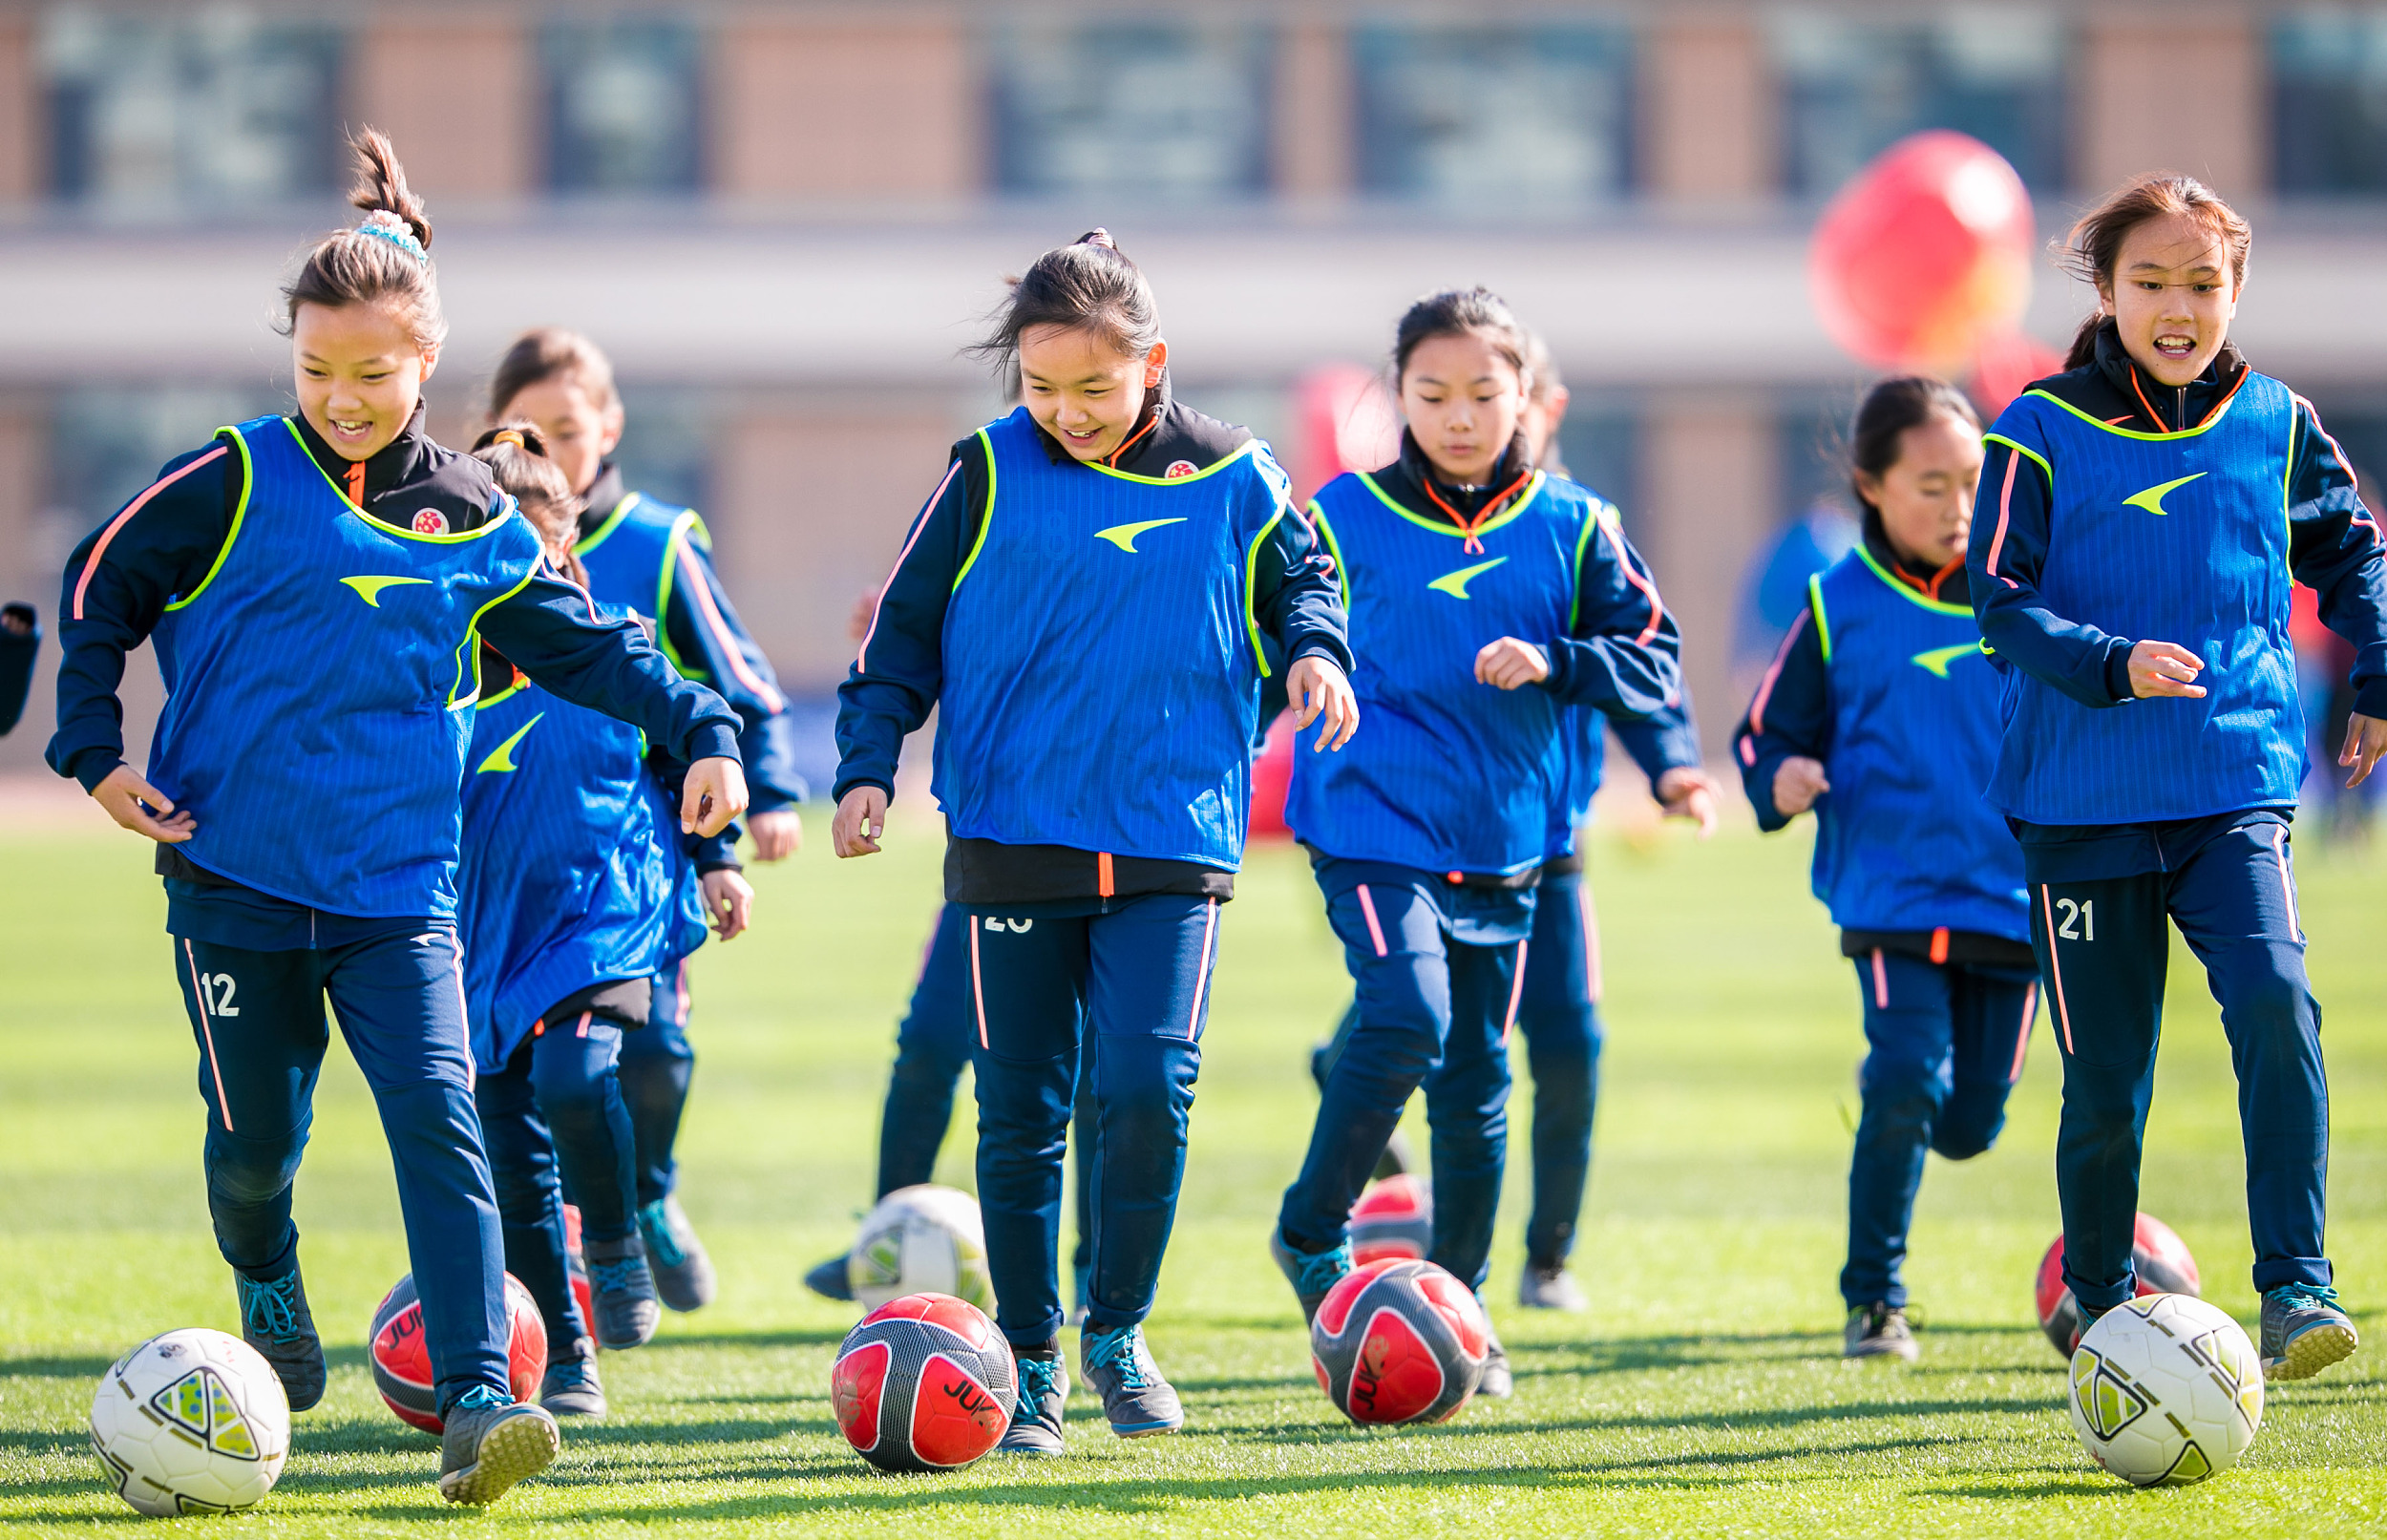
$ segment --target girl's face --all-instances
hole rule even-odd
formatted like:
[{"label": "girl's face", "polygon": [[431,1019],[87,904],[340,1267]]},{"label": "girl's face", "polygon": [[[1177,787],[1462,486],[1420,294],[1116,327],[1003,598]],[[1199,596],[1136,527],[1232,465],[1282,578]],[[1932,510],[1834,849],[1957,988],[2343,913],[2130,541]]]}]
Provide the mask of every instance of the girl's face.
[{"label": "girl's face", "polygon": [[1087,327],[1048,325],[1029,328],[1019,336],[1019,363],[1024,402],[1037,425],[1061,443],[1077,461],[1098,461],[1118,451],[1137,424],[1148,392],[1159,385],[1166,363],[1167,343],[1156,341],[1150,353],[1140,359],[1120,351],[1106,339]]},{"label": "girl's face", "polygon": [[576,495],[587,493],[601,475],[604,461],[618,446],[623,427],[623,411],[617,395],[608,390],[602,405],[575,373],[565,372],[533,384],[518,391],[497,414],[500,421],[518,417],[534,423],[546,442],[549,456],[564,475]]},{"label": "girl's face", "polygon": [[1964,558],[1975,498],[1984,456],[1980,430],[1968,422],[1942,412],[1901,432],[1898,458],[1878,476],[1859,473],[1860,489],[1880,512],[1883,527],[1894,551],[1911,564],[1935,571]]},{"label": "girl's face", "polygon": [[382,304],[332,306],[300,305],[293,319],[292,340],[297,399],[306,421],[348,461],[365,461],[392,442],[414,415],[423,384],[436,369],[437,348],[421,349],[400,311]]},{"label": "girl's face", "polygon": [[2111,278],[2098,285],[2102,309],[2116,318],[2121,340],[2136,364],[2166,387],[2185,386],[2199,377],[2218,354],[2235,311],[2239,293],[2225,242],[2204,222],[2186,215],[2165,215],[2142,221],[2124,234]]},{"label": "girl's face", "polygon": [[1481,486],[1516,434],[1527,405],[1526,386],[1515,365],[1481,334],[1470,332],[1428,338],[1412,350],[1400,379],[1400,404],[1412,435],[1439,474],[1458,486]]}]

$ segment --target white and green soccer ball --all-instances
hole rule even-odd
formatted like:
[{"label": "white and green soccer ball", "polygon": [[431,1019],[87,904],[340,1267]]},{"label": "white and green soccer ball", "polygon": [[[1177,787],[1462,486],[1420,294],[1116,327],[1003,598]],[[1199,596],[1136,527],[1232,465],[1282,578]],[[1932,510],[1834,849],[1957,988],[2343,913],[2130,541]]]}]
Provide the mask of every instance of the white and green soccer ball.
[{"label": "white and green soccer ball", "polygon": [[96,1390],[89,1424],[92,1444],[108,1484],[134,1508],[149,1516],[237,1511],[258,1503],[276,1483],[289,1449],[290,1415],[285,1391],[269,1362],[244,1341],[217,1330],[189,1327],[161,1334],[133,1348],[105,1373]]},{"label": "white and green soccer ball", "polygon": [[978,1204],[970,1194],[946,1187],[924,1183],[889,1192],[865,1218],[848,1258],[848,1281],[855,1297],[867,1313],[906,1295],[932,1293],[956,1297],[991,1315],[996,1303],[986,1265],[982,1224]]},{"label": "white and green soccer ball", "polygon": [[2191,1296],[2159,1292],[2128,1300],[2094,1321],[2071,1357],[2067,1401],[2073,1428],[2090,1456],[2104,1469],[2137,1487],[2193,1484],[2230,1468],[2251,1445],[2263,1414],[2264,1383],[2259,1358],[2243,1329],[2220,1308]]}]

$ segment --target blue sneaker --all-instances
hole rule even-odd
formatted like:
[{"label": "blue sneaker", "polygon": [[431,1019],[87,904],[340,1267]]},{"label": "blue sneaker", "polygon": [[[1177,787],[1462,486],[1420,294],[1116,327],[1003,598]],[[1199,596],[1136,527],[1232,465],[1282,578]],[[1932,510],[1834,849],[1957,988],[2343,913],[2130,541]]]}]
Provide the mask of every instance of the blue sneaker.
[{"label": "blue sneaker", "polygon": [[2306,1379],[2352,1355],[2358,1348],[2358,1333],[2339,1305],[2334,1287],[2290,1284],[2265,1292],[2262,1310],[2260,1356],[2267,1380],[2290,1381]]},{"label": "blue sneaker", "polygon": [[1057,1353],[1051,1358],[1025,1358],[1014,1353],[1014,1366],[1019,1395],[1010,1424],[996,1450],[1036,1456],[1055,1456],[1066,1452],[1063,1439],[1064,1410],[1069,1387],[1066,1366]]},{"label": "blue sneaker", "polygon": [[475,1387],[445,1413],[442,1440],[442,1469],[436,1486],[444,1499],[456,1504],[483,1506],[493,1502],[522,1480],[546,1468],[560,1451],[560,1436],[554,1415],[537,1405],[509,1402],[505,1394],[486,1385]]},{"label": "blue sneaker", "polygon": [[1347,1241],[1325,1253],[1300,1253],[1292,1248],[1279,1227],[1270,1234],[1270,1253],[1297,1294],[1306,1322],[1313,1320],[1327,1293],[1353,1268],[1352,1254]]},{"label": "blue sneaker", "polygon": [[825,1298],[849,1303],[854,1297],[849,1277],[850,1254],[840,1254],[814,1266],[805,1274],[804,1283],[808,1290]]},{"label": "blue sneaker", "polygon": [[584,1252],[592,1292],[592,1330],[600,1346],[617,1351],[644,1345],[655,1336],[662,1315],[656,1285],[640,1235],[635,1232],[618,1241],[585,1241]]},{"label": "blue sneaker", "polygon": [[1106,1331],[1089,1328],[1081,1334],[1081,1370],[1088,1386],[1102,1398],[1105,1413],[1115,1435],[1129,1438],[1176,1432],[1183,1426],[1184,1417],[1178,1395],[1161,1374],[1151,1356],[1139,1324]]},{"label": "blue sneaker", "polygon": [[317,1404],[325,1394],[327,1377],[325,1357],[296,1264],[278,1277],[260,1279],[235,1269],[243,1340],[268,1361],[282,1382],[291,1413],[307,1410]]},{"label": "blue sneaker", "polygon": [[638,1218],[653,1280],[663,1303],[679,1312],[693,1311],[712,1302],[717,1285],[709,1256],[674,1195],[640,1207]]}]

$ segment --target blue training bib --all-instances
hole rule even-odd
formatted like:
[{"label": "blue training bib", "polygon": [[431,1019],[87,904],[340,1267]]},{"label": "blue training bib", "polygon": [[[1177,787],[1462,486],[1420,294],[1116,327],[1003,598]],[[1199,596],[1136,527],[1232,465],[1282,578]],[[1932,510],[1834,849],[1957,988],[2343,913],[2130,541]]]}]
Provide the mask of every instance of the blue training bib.
[{"label": "blue training bib", "polygon": [[1259,542],[1290,510],[1285,475],[1257,439],[1207,469],[1174,479],[1151,478],[1078,462],[1055,463],[1024,408],[976,434],[986,471],[990,507],[946,608],[934,788],[954,835],[1238,868],[1248,824],[1250,770],[1261,676],[1266,672],[1249,587]]},{"label": "blue training bib", "polygon": [[2005,672],[2004,728],[1989,796],[1999,810],[2035,824],[2097,825],[2193,818],[2252,807],[2293,804],[2305,769],[2305,734],[2289,628],[2292,586],[2287,491],[2296,420],[2292,393],[2280,382],[2249,370],[2235,393],[2195,430],[2152,434],[2104,424],[2038,390],[2008,406],[1989,436],[2038,464],[2051,483],[2050,539],[2038,588],[2053,614],[2129,640],[2168,640],[2204,657],[2204,699],[2154,698],[2092,709],[2017,669]]},{"label": "blue training bib", "polygon": [[199,832],[180,849],[201,867],[264,893],[337,915],[449,918],[454,914],[459,788],[478,686],[476,618],[529,583],[542,557],[538,538],[506,499],[492,521],[465,534],[423,534],[381,524],[353,506],[315,463],[286,418],[265,417],[218,432],[243,457],[246,489],[217,563],[192,593],[172,600],[153,635],[168,696],[153,743],[148,779],[196,816]]},{"label": "blue training bib", "polygon": [[1982,798],[1997,746],[1999,686],[1970,607],[1929,600],[1883,571],[1862,544],[1810,580],[1810,603],[1827,668],[1832,732],[1827,771],[1831,790],[1818,801],[1811,884],[1838,925],[1855,930],[1917,931],[1943,927],[2027,941],[2029,921],[2019,846],[2003,820]]}]

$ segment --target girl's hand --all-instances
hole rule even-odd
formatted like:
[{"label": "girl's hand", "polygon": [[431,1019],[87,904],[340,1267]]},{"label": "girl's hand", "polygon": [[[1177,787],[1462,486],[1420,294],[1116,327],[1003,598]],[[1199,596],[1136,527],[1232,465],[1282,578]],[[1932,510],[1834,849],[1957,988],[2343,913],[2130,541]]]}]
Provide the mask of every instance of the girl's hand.
[{"label": "girl's hand", "polygon": [[884,791],[874,786],[858,786],[850,791],[839,804],[832,825],[833,852],[839,859],[879,853],[878,837],[884,833],[889,799]]},{"label": "girl's hand", "polygon": [[2134,695],[2140,698],[2163,697],[2202,698],[2207,694],[2206,687],[2189,683],[2206,666],[2199,655],[2167,642],[2148,641],[2136,643],[2129,654],[2128,672]]},{"label": "girl's hand", "polygon": [[698,760],[690,766],[684,785],[681,823],[683,833],[709,836],[720,833],[748,806],[749,796],[739,760],[717,756]]},{"label": "girl's hand", "polygon": [[1819,797],[1830,790],[1824,765],[1811,757],[1794,756],[1785,760],[1777,769],[1771,794],[1778,813],[1785,818],[1808,811]]},{"label": "girl's hand", "polygon": [[1360,714],[1355,694],[1346,675],[1334,661],[1314,653],[1295,661],[1286,677],[1289,701],[1296,713],[1295,733],[1304,729],[1314,721],[1323,721],[1313,750],[1331,749],[1337,751],[1350,740],[1358,726]]},{"label": "girl's hand", "polygon": [[128,830],[165,844],[178,844],[188,840],[196,832],[195,818],[188,810],[178,811],[173,801],[158,791],[128,765],[118,765],[91,793],[116,822]]},{"label": "girl's hand", "polygon": [[765,863],[778,862],[801,850],[802,825],[800,815],[793,808],[752,813],[748,820],[748,831],[752,838],[756,859]]},{"label": "girl's hand", "polygon": [[703,874],[699,881],[705,909],[716,936],[725,943],[748,929],[754,892],[739,871],[728,867]]},{"label": "girl's hand", "polygon": [[1474,661],[1474,676],[1478,681],[1508,691],[1547,679],[1551,671],[1547,654],[1537,645],[1510,637],[1504,637],[1482,647]]},{"label": "girl's hand", "polygon": [[2337,761],[2341,767],[2353,767],[2353,772],[2346,783],[2349,789],[2358,786],[2368,777],[2387,749],[2387,721],[2352,712],[2349,717],[2347,734]]},{"label": "girl's hand", "polygon": [[1697,822],[1700,839],[1705,840],[1716,831],[1719,819],[1717,798],[1721,793],[1718,784],[1701,768],[1678,766],[1668,769],[1659,778],[1652,790],[1668,816],[1689,819]]}]

